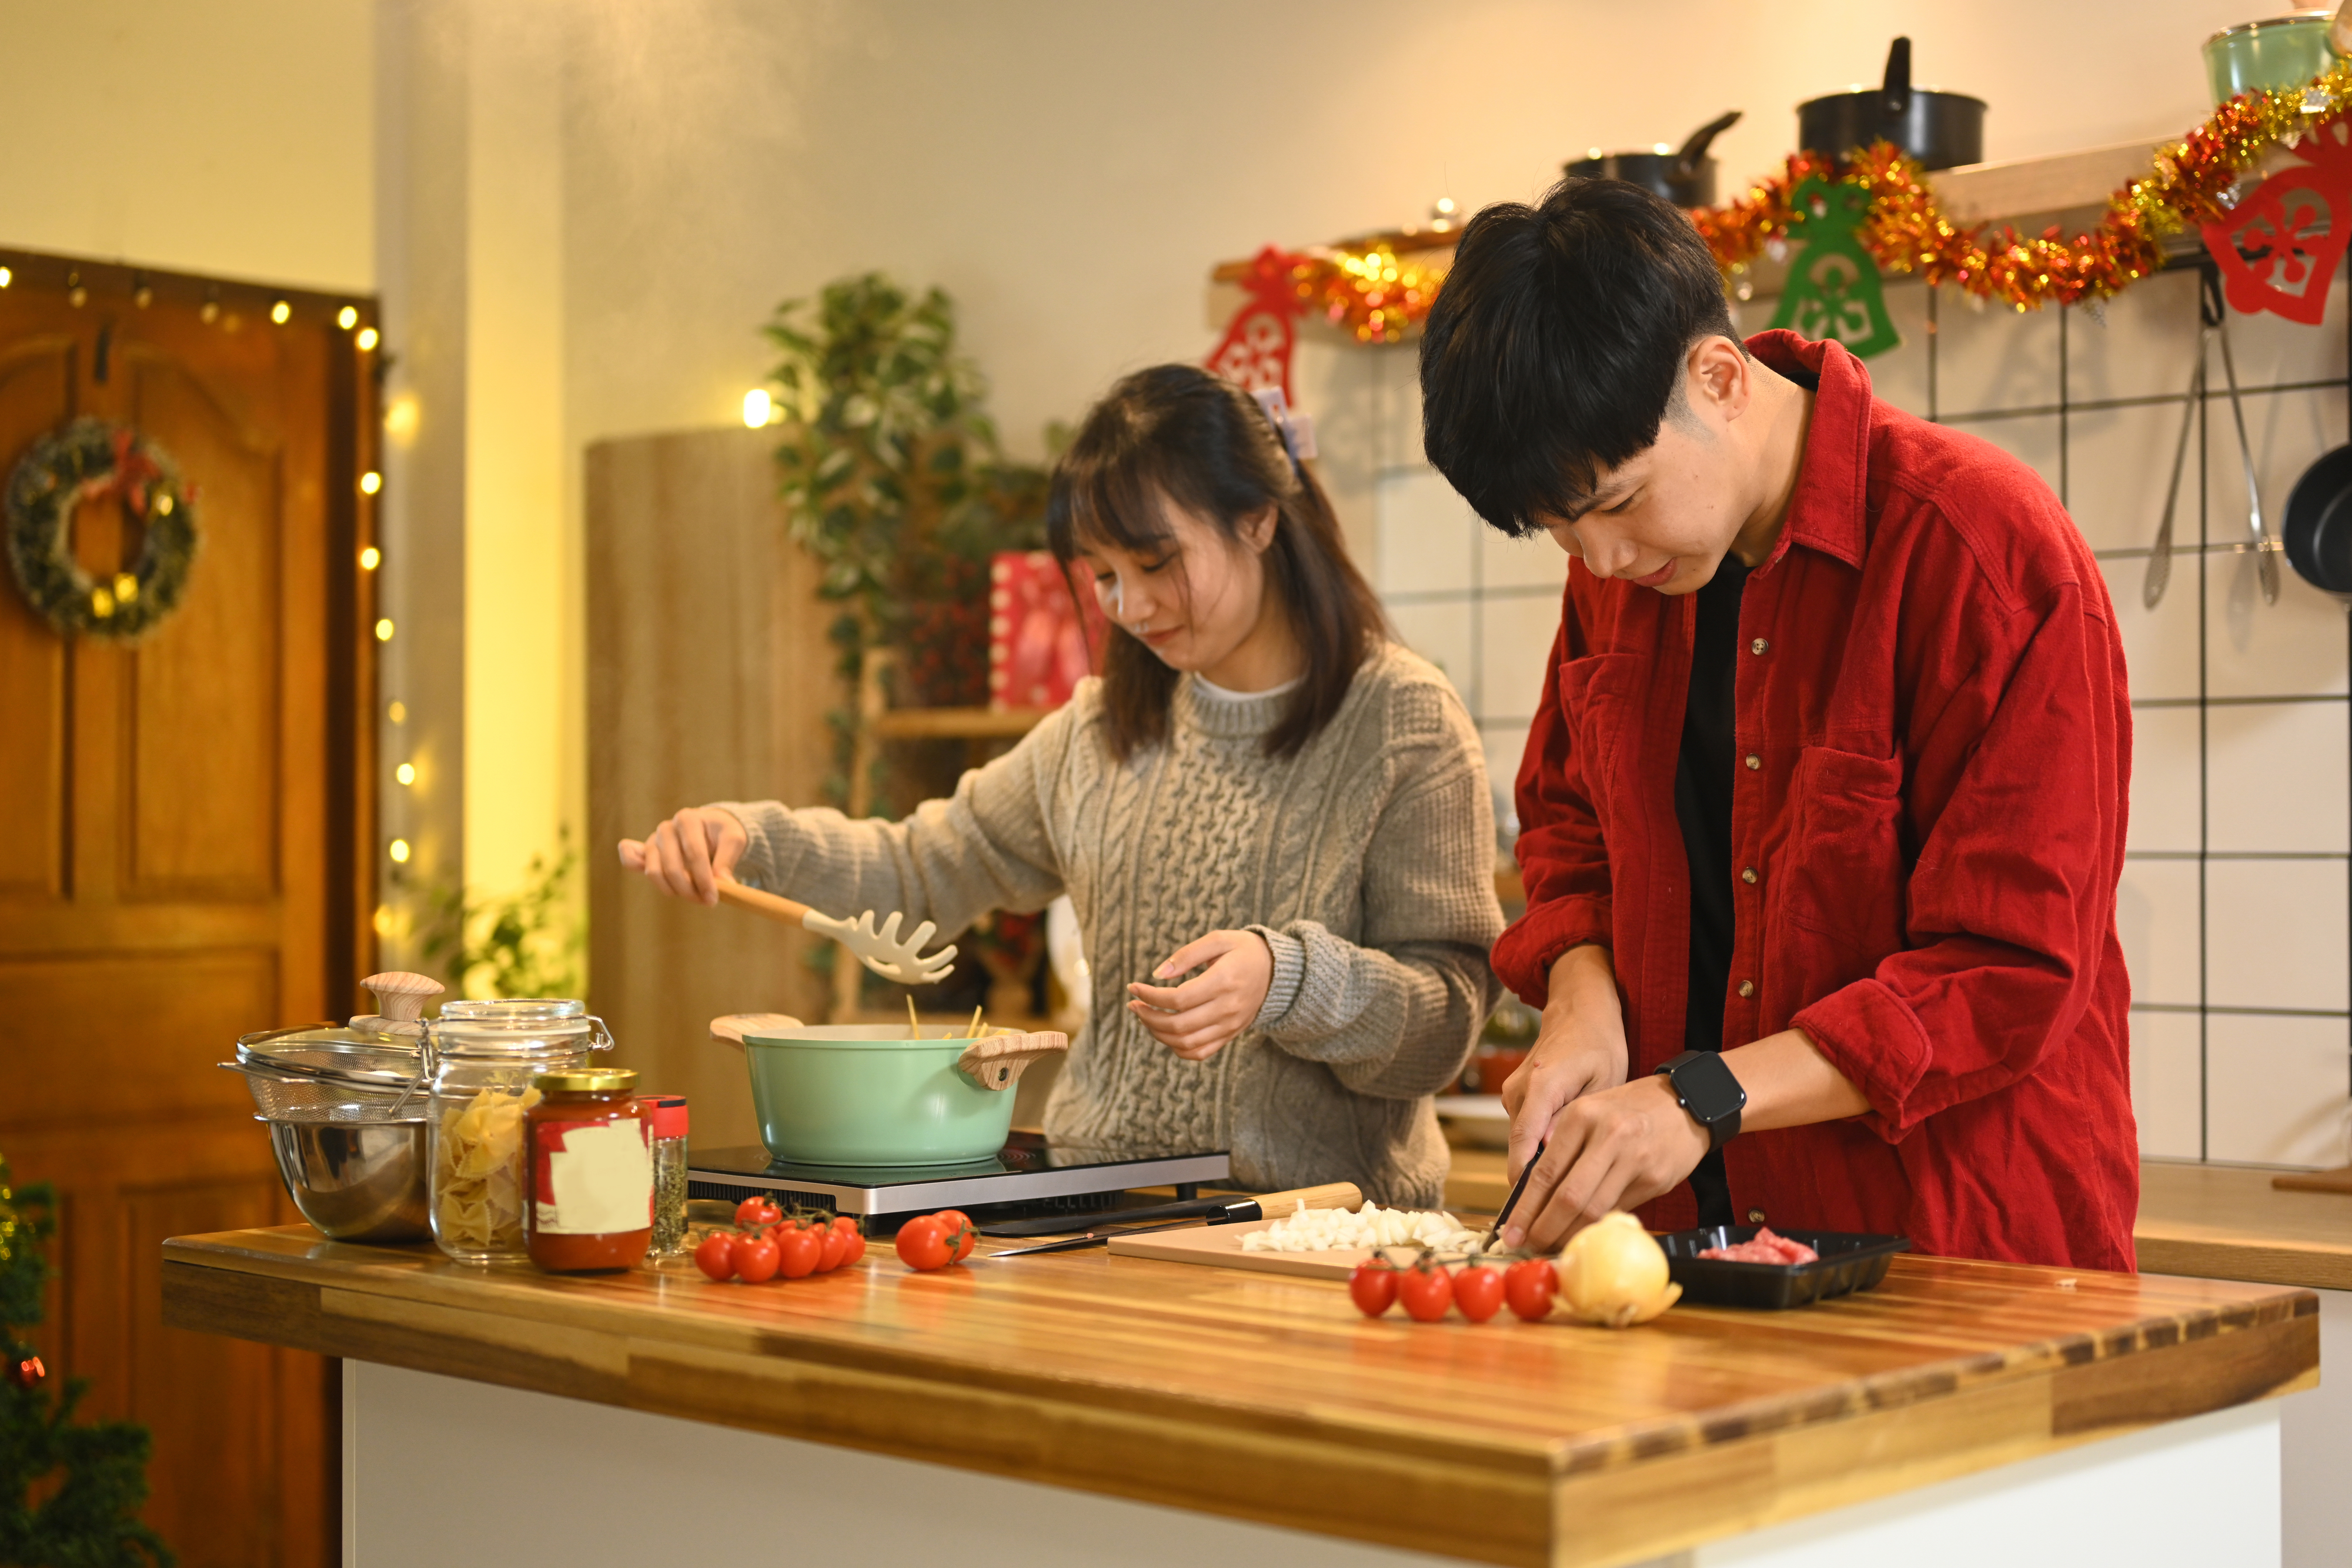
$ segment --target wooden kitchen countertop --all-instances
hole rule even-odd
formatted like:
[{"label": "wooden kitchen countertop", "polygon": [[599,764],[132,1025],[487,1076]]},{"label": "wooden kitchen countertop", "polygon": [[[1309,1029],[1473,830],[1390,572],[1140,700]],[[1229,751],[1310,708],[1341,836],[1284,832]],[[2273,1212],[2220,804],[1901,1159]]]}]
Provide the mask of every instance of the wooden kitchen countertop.
[{"label": "wooden kitchen countertop", "polygon": [[[2152,1160],[2142,1163],[2140,1208],[2134,1230],[2138,1264],[2147,1272],[2352,1291],[2352,1195],[2274,1190],[2272,1170]],[[1456,1212],[1492,1212],[1508,1195],[1504,1155],[1498,1151],[1455,1147],[1444,1199]]]},{"label": "wooden kitchen countertop", "polygon": [[1785,1313],[1682,1307],[1639,1331],[1360,1319],[1339,1284],[1085,1252],[973,1263],[930,1276],[908,1273],[885,1247],[841,1274],[768,1286],[711,1285],[688,1270],[570,1279],[455,1266],[430,1250],[340,1245],[295,1226],[176,1239],[163,1246],[164,1318],[174,1325],[1393,1545],[1507,1563],[1618,1564],[2142,1427],[2312,1385],[2317,1380],[2316,1298],[2275,1287],[1900,1257],[1878,1291]]}]

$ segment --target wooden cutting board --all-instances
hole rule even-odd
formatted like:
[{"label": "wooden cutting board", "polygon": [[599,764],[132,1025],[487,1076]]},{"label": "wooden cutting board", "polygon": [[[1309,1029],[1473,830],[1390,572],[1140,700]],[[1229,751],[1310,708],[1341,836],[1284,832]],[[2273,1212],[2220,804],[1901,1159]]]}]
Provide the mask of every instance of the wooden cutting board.
[{"label": "wooden cutting board", "polygon": [[1266,1228],[1263,1225],[1227,1224],[1111,1238],[1108,1249],[1115,1255],[1240,1269],[1307,1278],[1345,1281],[1353,1268],[1372,1257],[1370,1249],[1339,1249],[1309,1253],[1251,1252],[1243,1250],[1244,1237]]}]

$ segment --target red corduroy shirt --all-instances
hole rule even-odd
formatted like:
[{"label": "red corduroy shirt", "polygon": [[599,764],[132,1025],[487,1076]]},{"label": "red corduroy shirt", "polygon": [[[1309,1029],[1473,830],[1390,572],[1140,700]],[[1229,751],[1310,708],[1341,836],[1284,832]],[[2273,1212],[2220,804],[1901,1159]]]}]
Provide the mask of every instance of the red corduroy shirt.
[{"label": "red corduroy shirt", "polygon": [[[1842,347],[1773,331],[1748,341],[1766,365],[1820,377],[1800,476],[1780,540],[1745,585],[1738,630],[1733,851],[1736,943],[1723,1030],[1727,1048],[1801,1028],[1871,1103],[1862,1118],[1738,1136],[1725,1150],[1733,1204],[1774,1226],[1903,1234],[1927,1253],[2132,1270],[2137,1145],[2128,1088],[2127,979],[2114,921],[2126,820],[2130,723],[2124,654],[2102,576],[2067,513],[2029,466],[1984,442],[1875,402],[1863,365]],[[1647,1074],[1682,1049],[1690,919],[1689,874],[1673,797],[1696,624],[1696,601],[1594,576],[1571,564],[1550,682],[1517,780],[1528,912],[1496,944],[1494,967],[1524,1000],[1541,1006],[1552,962],[1580,943],[1610,946],[1623,1000],[1632,1074]],[[1696,1222],[1685,1184],[1640,1211],[1654,1229]]]}]

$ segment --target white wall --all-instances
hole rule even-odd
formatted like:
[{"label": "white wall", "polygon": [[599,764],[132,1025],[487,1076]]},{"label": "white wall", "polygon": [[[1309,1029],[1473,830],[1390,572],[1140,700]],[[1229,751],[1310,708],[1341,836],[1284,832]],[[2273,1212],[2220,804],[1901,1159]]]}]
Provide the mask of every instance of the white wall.
[{"label": "white wall", "polygon": [[0,60],[6,61],[7,85],[0,102],[0,244],[180,270],[353,292],[374,287],[371,0],[0,0]]}]

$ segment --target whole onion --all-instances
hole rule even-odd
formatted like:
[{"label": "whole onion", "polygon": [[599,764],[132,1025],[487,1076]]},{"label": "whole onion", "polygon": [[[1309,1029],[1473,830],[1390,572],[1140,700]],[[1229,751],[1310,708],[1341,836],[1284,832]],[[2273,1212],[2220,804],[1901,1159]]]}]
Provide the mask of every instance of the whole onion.
[{"label": "whole onion", "polygon": [[1559,1261],[1559,1296],[1569,1315],[1583,1322],[1626,1327],[1656,1316],[1679,1297],[1680,1288],[1669,1282],[1667,1260],[1662,1249],[1632,1214],[1613,1211],[1570,1239]]}]

